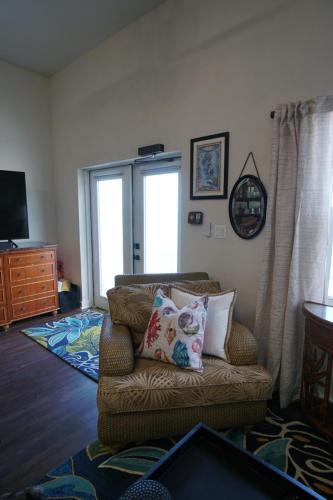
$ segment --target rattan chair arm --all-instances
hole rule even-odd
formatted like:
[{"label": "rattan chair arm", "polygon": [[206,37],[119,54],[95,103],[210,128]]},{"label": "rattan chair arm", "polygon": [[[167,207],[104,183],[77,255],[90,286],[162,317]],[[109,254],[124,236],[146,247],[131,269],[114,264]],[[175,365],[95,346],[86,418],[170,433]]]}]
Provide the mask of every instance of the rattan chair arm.
[{"label": "rattan chair arm", "polygon": [[231,364],[236,365],[253,365],[258,363],[257,359],[258,353],[257,346],[257,342],[252,332],[248,328],[241,324],[233,320],[232,328],[228,345],[228,351],[230,359]]},{"label": "rattan chair arm", "polygon": [[112,324],[111,319],[109,314],[107,314],[104,319],[101,332],[100,343],[100,367],[99,376],[120,376],[130,374],[134,368],[134,356],[132,340],[130,331],[127,326]]}]

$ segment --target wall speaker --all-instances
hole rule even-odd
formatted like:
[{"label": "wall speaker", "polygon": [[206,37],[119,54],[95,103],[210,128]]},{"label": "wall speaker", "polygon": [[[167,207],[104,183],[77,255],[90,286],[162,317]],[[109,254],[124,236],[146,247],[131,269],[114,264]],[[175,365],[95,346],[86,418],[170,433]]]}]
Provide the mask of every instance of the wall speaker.
[{"label": "wall speaker", "polygon": [[139,156],[143,156],[152,155],[164,152],[164,144],[156,144],[147,146],[139,147],[138,150],[138,154]]}]

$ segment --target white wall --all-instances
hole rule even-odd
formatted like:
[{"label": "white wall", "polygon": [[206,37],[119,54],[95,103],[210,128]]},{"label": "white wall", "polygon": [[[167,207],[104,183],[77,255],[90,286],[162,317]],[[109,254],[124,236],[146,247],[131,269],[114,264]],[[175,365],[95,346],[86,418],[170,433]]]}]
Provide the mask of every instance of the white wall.
[{"label": "white wall", "polygon": [[55,242],[56,238],[53,171],[51,162],[49,88],[49,80],[34,73],[0,61],[0,170],[24,171],[26,175],[26,180],[30,241],[46,241]]},{"label": "white wall", "polygon": [[[221,280],[223,288],[238,287],[237,316],[249,326],[253,324],[257,288],[263,252],[264,234],[251,241],[243,241],[233,233],[228,218],[228,200],[189,201],[190,138],[226,131],[231,133],[229,177],[229,194],[249,150],[254,151],[263,182],[268,186],[269,178],[271,142],[271,120],[268,113],[279,103],[332,93],[333,67],[331,63],[333,4],[331,0],[197,0],[169,0],[73,63],[51,79],[53,139],[56,179],[56,196],[59,242],[67,273],[74,282],[80,282],[77,182],[77,168],[137,156],[137,146],[162,142],[168,151],[179,150],[183,156],[183,205],[182,270],[206,270],[213,277]],[[206,239],[203,228],[186,225],[188,210],[203,210],[206,222],[227,224],[226,240]]]}]

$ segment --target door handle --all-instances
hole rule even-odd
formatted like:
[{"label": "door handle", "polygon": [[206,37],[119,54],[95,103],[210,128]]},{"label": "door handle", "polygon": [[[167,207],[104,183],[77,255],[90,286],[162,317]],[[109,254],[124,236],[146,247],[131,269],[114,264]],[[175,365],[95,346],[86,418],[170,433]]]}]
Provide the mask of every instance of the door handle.
[{"label": "door handle", "polygon": [[140,260],[140,255],[134,255],[133,258],[135,260]]},{"label": "door handle", "polygon": [[134,249],[139,250],[140,248],[140,244],[138,243],[134,243],[133,247],[134,245]]}]

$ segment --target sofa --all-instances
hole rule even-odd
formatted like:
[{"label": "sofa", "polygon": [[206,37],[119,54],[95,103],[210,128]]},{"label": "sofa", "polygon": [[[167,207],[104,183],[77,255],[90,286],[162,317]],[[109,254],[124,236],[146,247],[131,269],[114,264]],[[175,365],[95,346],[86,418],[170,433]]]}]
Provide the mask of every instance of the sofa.
[{"label": "sofa", "polygon": [[168,296],[171,284],[176,283],[197,293],[215,293],[221,290],[219,283],[209,279],[207,273],[176,273],[165,275],[121,275],[116,277],[116,286],[107,292],[111,312],[104,319],[100,341],[100,370],[97,399],[99,415],[98,422],[98,437],[103,444],[112,445],[184,434],[200,421],[216,429],[255,423],[264,419],[268,400],[271,396],[272,384],[270,376],[263,367],[257,364],[257,342],[248,328],[233,320],[229,341],[230,363],[212,356],[203,356],[204,369],[202,373],[181,369],[176,366],[155,360],[135,357],[135,351],[141,340],[148,323],[155,292],[160,287]]}]

